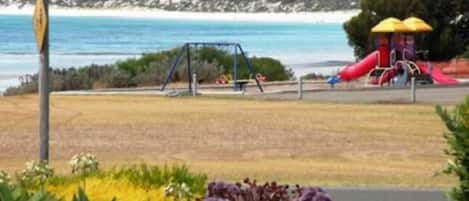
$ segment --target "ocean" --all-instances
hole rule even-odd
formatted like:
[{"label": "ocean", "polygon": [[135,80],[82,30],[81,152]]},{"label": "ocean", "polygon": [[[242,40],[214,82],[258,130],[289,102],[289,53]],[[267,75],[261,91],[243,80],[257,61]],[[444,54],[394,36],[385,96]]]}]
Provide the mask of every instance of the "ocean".
[{"label": "ocean", "polygon": [[[50,22],[51,68],[77,67],[90,64],[104,64],[127,58],[136,57],[145,52],[154,52],[173,48],[188,42],[239,42],[250,56],[270,56],[278,59],[287,66],[293,69],[296,75],[302,75],[313,72],[325,74],[330,74],[334,72],[344,64],[353,60],[353,50],[348,46],[346,36],[341,23],[291,23],[257,22],[206,21],[186,20],[174,20],[104,17],[76,17],[52,16]],[[5,15],[0,15],[0,90],[18,83],[17,76],[37,72],[38,66],[38,60],[32,25],[31,16]]]}]

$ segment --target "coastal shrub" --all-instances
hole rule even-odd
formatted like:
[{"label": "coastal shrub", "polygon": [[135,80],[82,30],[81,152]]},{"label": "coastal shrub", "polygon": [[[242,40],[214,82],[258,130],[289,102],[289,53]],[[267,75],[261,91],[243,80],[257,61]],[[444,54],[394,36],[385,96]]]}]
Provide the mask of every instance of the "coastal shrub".
[{"label": "coastal shrub", "polygon": [[[264,57],[250,57],[249,61],[256,72],[262,74],[267,77],[268,81],[281,81],[293,79],[294,75],[293,71],[285,66],[278,60],[272,58]],[[197,53],[197,58],[200,58],[202,60],[206,60],[210,62],[217,61],[223,68],[224,75],[232,75],[234,70],[233,57],[232,53],[222,49],[210,48],[201,48]],[[238,69],[238,75],[239,79],[247,79],[252,78],[242,55],[238,53],[236,58]]]},{"label": "coastal shrub", "polygon": [[[83,90],[101,88],[119,88],[162,85],[173,59],[181,48],[176,48],[167,51],[163,51],[155,53],[146,53],[138,58],[132,58],[116,62],[115,64],[103,65],[91,65],[77,68],[73,67],[65,69],[50,69],[50,87],[51,91]],[[216,78],[226,75],[233,75],[233,55],[229,52],[223,49],[204,47],[202,48],[192,48],[191,57],[192,71],[198,74],[198,79],[204,83],[215,83]],[[256,71],[263,74],[270,81],[288,80],[293,78],[293,72],[285,67],[280,61],[270,58],[257,58],[253,57],[249,59]],[[35,93],[38,89],[38,74],[28,75],[31,79],[20,84],[20,86],[7,88],[4,95],[12,95]],[[182,82],[187,81],[188,76],[185,67],[186,58],[185,55],[177,66],[176,71],[172,78],[172,82]],[[239,79],[248,79],[253,76],[249,73],[242,57],[238,54],[237,58]]]},{"label": "coastal shrub", "polygon": [[[196,73],[197,75],[198,80],[202,83],[207,83],[211,84],[215,82],[216,79],[222,75],[223,75],[223,72],[224,68],[215,60],[211,62],[197,60],[196,62],[192,62],[191,64],[193,68],[192,73]],[[184,81],[187,82],[188,80],[188,73],[186,68],[178,68],[177,72],[176,70],[175,78],[180,81]]]},{"label": "coastal shrub", "polygon": [[4,91],[3,95],[7,96],[12,95],[29,94],[33,93],[37,93],[38,89],[38,82],[39,81],[35,80],[30,83],[23,83],[16,87],[9,87]]},{"label": "coastal shrub", "polygon": [[170,58],[168,57],[164,57],[158,62],[153,62],[149,63],[148,68],[144,69],[141,70],[143,71],[138,72],[134,79],[135,79],[139,87],[140,86],[151,86],[158,85],[162,83],[163,83],[167,73],[168,67],[170,64]]},{"label": "coastal shrub", "polygon": [[304,76],[303,75],[303,79],[308,80],[323,80],[327,79],[328,76],[321,74],[313,73],[309,73],[311,74],[308,74]]},{"label": "coastal shrub", "polygon": [[450,157],[443,172],[452,175],[456,176],[459,182],[458,186],[452,188],[448,195],[451,201],[464,201],[469,200],[469,96],[467,96],[462,104],[458,105],[450,112],[440,106],[435,109],[445,124],[448,130],[444,135],[449,147],[445,152]]},{"label": "coastal shrub", "polygon": [[[292,70],[283,66],[283,64],[278,60],[273,59],[264,57],[259,58],[255,57],[250,60],[251,64],[253,65],[256,72],[262,74],[266,77],[268,81],[283,81],[290,80],[294,78],[294,74]],[[248,75],[246,71],[244,76]]]},{"label": "coastal shrub", "polygon": [[217,201],[221,200],[234,201],[331,201],[330,196],[325,191],[320,188],[312,187],[301,187],[298,185],[293,186],[276,184],[278,182],[268,182],[262,185],[258,185],[256,181],[252,181],[249,179],[245,179],[242,183],[240,182],[234,184],[221,181],[215,181],[208,184],[207,191],[204,201]]}]

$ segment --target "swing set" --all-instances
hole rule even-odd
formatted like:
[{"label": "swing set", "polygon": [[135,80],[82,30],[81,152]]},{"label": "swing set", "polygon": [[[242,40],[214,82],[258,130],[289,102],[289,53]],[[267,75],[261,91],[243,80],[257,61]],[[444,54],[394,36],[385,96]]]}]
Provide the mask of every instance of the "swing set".
[{"label": "swing set", "polygon": [[188,85],[189,91],[192,91],[192,87],[191,83],[193,82],[192,77],[191,54],[191,48],[206,47],[215,47],[232,48],[233,52],[233,78],[232,82],[234,91],[239,91],[246,82],[242,80],[238,80],[238,62],[237,58],[240,53],[243,60],[249,71],[250,75],[256,75],[254,78],[257,86],[262,93],[264,92],[263,88],[260,83],[262,82],[261,77],[256,74],[255,70],[249,61],[241,45],[237,43],[213,42],[188,42],[190,43],[185,43],[171,63],[164,82],[160,90],[165,91],[167,86],[172,80],[172,78],[176,70],[177,65],[183,60],[183,56],[186,55],[186,59],[187,59],[185,67],[186,67],[189,84]]}]

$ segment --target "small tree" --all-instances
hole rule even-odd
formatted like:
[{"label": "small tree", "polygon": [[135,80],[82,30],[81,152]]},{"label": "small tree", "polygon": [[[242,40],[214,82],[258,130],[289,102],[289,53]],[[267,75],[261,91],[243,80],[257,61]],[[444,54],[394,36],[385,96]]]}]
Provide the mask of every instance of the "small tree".
[{"label": "small tree", "polygon": [[437,106],[437,112],[445,124],[449,131],[444,134],[444,136],[449,146],[450,147],[444,152],[451,157],[448,161],[443,173],[456,176],[459,180],[459,184],[451,190],[448,194],[449,199],[453,201],[464,201],[469,200],[469,95],[465,100],[463,104],[456,106],[452,112],[449,112],[440,106]]}]

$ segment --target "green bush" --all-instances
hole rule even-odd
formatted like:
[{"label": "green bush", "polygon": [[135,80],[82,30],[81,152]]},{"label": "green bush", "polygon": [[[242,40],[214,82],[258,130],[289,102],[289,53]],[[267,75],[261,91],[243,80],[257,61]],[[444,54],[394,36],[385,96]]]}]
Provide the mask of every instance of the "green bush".
[{"label": "green bush", "polygon": [[443,172],[446,174],[454,175],[458,178],[459,182],[458,186],[454,187],[448,194],[451,201],[465,201],[469,200],[469,95],[462,104],[455,107],[452,112],[449,112],[445,109],[439,106],[436,108],[437,112],[445,124],[449,132],[445,133],[444,136],[449,146],[445,153],[452,158],[448,160],[446,167]]},{"label": "green bush", "polygon": [[[50,87],[52,91],[79,90],[102,88],[122,88],[129,87],[161,85],[166,77],[169,67],[180,48],[176,48],[171,50],[154,53],[149,53],[143,54],[139,59],[133,58],[117,62],[111,65],[92,65],[79,68],[57,69],[50,69]],[[191,48],[191,62],[193,72],[197,73],[200,80],[206,83],[215,83],[216,78],[226,75],[233,75],[233,55],[222,49],[203,47],[203,48]],[[266,76],[269,81],[286,80],[293,78],[293,73],[278,61],[270,58],[248,58],[256,71]],[[6,90],[5,95],[13,95],[31,93],[37,92],[38,84],[38,75],[36,74],[31,76],[32,79],[28,82],[21,83],[20,87],[13,87]],[[188,76],[185,67],[187,58],[184,56],[176,67],[176,71],[172,77],[172,81],[179,82],[188,80]],[[237,58],[239,79],[247,79],[252,78],[242,57],[238,54]]]}]

